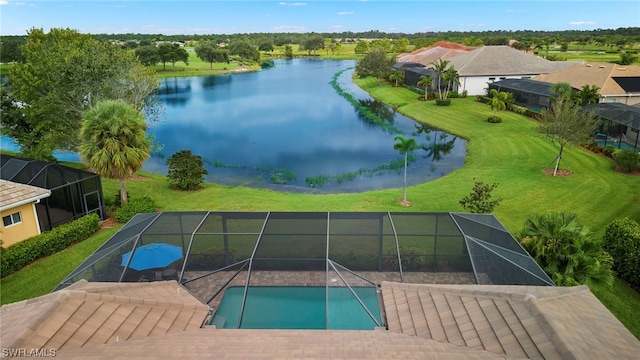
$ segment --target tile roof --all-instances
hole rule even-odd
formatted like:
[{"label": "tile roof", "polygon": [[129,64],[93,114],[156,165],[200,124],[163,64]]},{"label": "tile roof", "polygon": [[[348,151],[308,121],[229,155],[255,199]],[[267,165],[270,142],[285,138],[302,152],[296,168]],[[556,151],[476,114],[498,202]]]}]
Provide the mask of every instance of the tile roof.
[{"label": "tile roof", "polygon": [[10,181],[0,179],[0,210],[4,210],[27,203],[35,201],[50,196],[51,192],[49,190],[29,185],[21,184]]},{"label": "tile roof", "polygon": [[475,49],[474,47],[470,47],[459,44],[442,41],[440,41],[429,47],[420,48],[408,53],[398,55],[397,60],[399,62],[412,62],[422,64],[427,66],[432,62],[436,61],[439,59],[447,59],[466,53]]},{"label": "tile roof", "polygon": [[579,65],[579,62],[553,62],[515,49],[505,45],[501,46],[484,46],[458,56],[449,59],[451,65],[453,65],[461,77],[467,76],[534,75],[549,73]]},{"label": "tile roof", "polygon": [[440,285],[406,284],[383,282],[381,286],[389,330],[405,334],[476,349],[481,349],[504,356],[520,358],[571,359],[636,358],[640,351],[640,343],[598,300],[585,285],[570,288],[562,287],[455,285]]},{"label": "tile roof", "polygon": [[200,328],[209,312],[209,307],[201,303],[175,281],[167,281],[144,283],[89,283],[84,279],[62,290],[29,300],[2,306],[0,310],[3,325],[1,330],[0,339],[2,348],[50,348],[61,349],[93,346],[100,344],[158,336]]},{"label": "tile roof", "polygon": [[547,74],[540,74],[533,79],[549,83],[568,82],[571,86],[579,89],[586,85],[594,85],[600,87],[600,94],[605,95],[625,95],[627,92],[619,83],[615,81],[614,77],[640,77],[640,66],[632,66],[634,65],[625,66],[609,63],[586,63],[578,66]]},{"label": "tile roof", "polygon": [[34,299],[2,307],[2,348],[57,348],[57,356],[67,359],[219,358],[230,359],[311,359],[461,359],[547,358],[552,359],[635,359],[640,351],[640,343],[593,295],[586,286],[569,288],[533,286],[455,285],[433,285],[382,282],[381,289],[389,330],[379,329],[370,331],[320,330],[302,330],[218,329],[208,326],[200,327],[209,309],[197,301],[175,282],[133,283],[89,283],[82,280],[68,288]]},{"label": "tile roof", "polygon": [[166,337],[106,344],[93,347],[89,353],[86,349],[69,349],[58,352],[58,356],[67,359],[103,358],[108,359],[139,359],[152,357],[154,353],[168,359],[198,359],[203,358],[226,359],[405,359],[501,359],[505,357],[489,352],[381,330],[365,331],[333,330],[258,330],[242,329],[238,330],[205,328],[176,334]]}]

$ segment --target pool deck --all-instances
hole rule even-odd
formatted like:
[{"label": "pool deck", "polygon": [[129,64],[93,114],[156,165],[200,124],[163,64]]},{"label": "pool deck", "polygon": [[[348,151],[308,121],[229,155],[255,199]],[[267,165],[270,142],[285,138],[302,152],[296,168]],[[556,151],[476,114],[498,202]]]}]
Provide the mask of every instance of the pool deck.
[{"label": "pool deck", "polygon": [[[325,286],[327,279],[324,271],[252,271],[250,286]],[[208,302],[218,290],[224,287],[227,282],[232,280],[225,287],[244,286],[247,280],[247,271],[240,272],[234,280],[230,279],[235,275],[236,271],[226,271],[214,274],[189,282],[184,285],[192,294],[204,303]],[[434,272],[404,272],[403,277],[404,282],[422,284],[476,284],[473,273]],[[400,282],[401,280],[398,272],[357,272],[361,276],[377,285],[385,281],[394,282]],[[349,286],[372,286],[370,283],[348,272],[340,273]],[[345,286],[344,281],[333,271],[329,271],[328,276],[328,282],[330,286]],[[206,272],[195,272],[185,272],[184,279],[189,280],[206,274]],[[214,310],[218,306],[224,292],[220,292],[209,304]]]}]

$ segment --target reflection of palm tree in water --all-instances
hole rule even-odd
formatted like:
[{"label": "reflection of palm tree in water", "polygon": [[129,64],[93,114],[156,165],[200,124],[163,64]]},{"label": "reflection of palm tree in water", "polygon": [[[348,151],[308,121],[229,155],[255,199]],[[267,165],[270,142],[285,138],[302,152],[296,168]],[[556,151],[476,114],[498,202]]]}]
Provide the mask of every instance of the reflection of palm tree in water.
[{"label": "reflection of palm tree in water", "polygon": [[441,131],[439,129],[430,127],[427,125],[422,124],[420,125],[416,125],[417,134],[426,134],[426,141],[432,140],[432,142],[427,145],[422,145],[421,148],[427,152],[426,157],[431,157],[431,171],[435,170],[436,162],[440,161],[444,156],[448,154],[453,150],[457,137],[453,137],[448,140],[449,134]]}]

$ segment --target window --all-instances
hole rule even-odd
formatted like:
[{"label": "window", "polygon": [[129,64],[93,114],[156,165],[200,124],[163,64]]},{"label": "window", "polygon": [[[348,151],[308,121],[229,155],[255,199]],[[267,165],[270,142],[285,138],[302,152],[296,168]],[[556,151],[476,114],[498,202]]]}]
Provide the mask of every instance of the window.
[{"label": "window", "polygon": [[21,217],[20,212],[18,212],[3,217],[3,223],[5,227],[6,227],[17,224],[21,222]]}]

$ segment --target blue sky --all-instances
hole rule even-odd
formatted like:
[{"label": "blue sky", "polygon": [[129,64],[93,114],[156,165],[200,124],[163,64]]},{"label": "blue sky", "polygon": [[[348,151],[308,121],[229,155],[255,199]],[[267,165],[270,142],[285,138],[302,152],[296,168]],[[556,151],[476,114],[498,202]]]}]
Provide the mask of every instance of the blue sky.
[{"label": "blue sky", "polygon": [[384,32],[397,32],[412,33],[428,31],[545,30],[573,30],[610,29],[640,26],[640,0],[559,1],[539,0],[532,1],[428,0],[397,1],[355,0],[325,1],[316,0],[286,1],[217,1],[211,0],[189,1],[166,0],[110,1],[0,0],[0,31],[2,35],[25,35],[30,28],[42,28],[46,31],[53,27],[68,27],[84,33],[145,33],[173,35],[178,34],[227,34],[261,32],[330,32],[378,30]]}]

